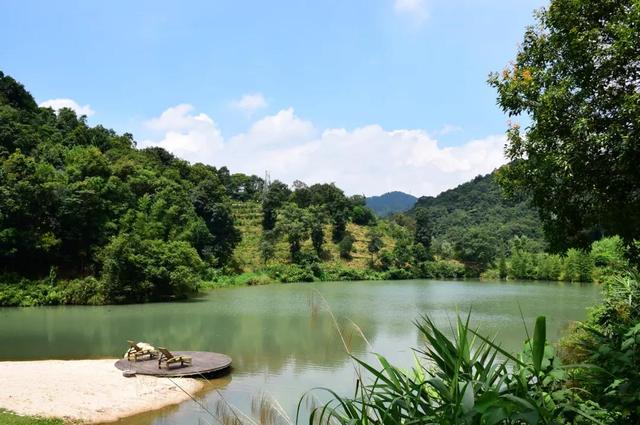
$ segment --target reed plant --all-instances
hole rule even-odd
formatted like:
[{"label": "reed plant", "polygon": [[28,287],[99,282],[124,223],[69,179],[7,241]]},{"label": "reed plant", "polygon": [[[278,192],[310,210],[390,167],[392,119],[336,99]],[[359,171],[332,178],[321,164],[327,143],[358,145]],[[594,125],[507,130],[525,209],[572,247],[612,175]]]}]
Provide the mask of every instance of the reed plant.
[{"label": "reed plant", "polygon": [[[451,337],[437,327],[427,315],[414,323],[426,342],[424,347],[415,350],[415,365],[407,370],[394,366],[383,356],[377,355],[378,366],[357,358],[353,358],[365,373],[358,374],[353,396],[347,398],[334,390],[326,388],[316,389],[330,393],[330,401],[312,410],[308,418],[309,425],[325,424],[338,425],[487,424],[562,424],[615,423],[616,416],[600,408],[597,404],[583,400],[579,392],[567,386],[567,371],[582,366],[562,366],[546,338],[546,322],[544,316],[537,319],[532,337],[528,338],[521,353],[512,356],[492,340],[470,328],[470,314],[466,319],[458,318]],[[304,421],[300,414],[302,401],[299,406],[296,424]]]}]

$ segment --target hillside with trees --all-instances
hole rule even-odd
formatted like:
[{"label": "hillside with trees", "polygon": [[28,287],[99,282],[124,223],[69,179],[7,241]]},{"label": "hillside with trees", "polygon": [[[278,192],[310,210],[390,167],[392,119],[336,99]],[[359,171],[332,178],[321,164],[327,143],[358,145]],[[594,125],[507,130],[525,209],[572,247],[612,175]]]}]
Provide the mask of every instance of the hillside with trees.
[{"label": "hillside with trees", "polygon": [[[278,181],[267,184],[260,178],[202,164],[191,164],[158,147],[138,149],[131,134],[120,134],[100,126],[90,127],[85,118],[66,108],[56,111],[38,106],[29,92],[16,80],[0,72],[0,273],[0,305],[67,304],[140,302],[181,298],[197,291],[204,283],[269,265],[301,265],[290,272],[269,270],[271,280],[304,280],[324,278],[318,263],[358,262],[356,256],[372,257],[362,246],[367,228],[377,221],[362,196],[348,197],[333,184],[306,185],[297,181],[292,188]],[[243,264],[241,259],[249,251],[252,264]],[[281,250],[287,254],[277,259]]]},{"label": "hillside with trees", "polygon": [[196,289],[201,274],[209,267],[221,267],[228,263],[240,237],[231,213],[232,188],[239,184],[251,191],[251,179],[229,175],[228,171],[201,164],[192,165],[159,148],[137,149],[131,134],[118,134],[101,126],[91,127],[70,109],[53,110],[39,107],[23,86],[10,77],[0,74],[0,269],[4,274],[4,282],[21,282],[27,279],[44,279],[52,288],[60,281],[62,286],[58,291],[47,291],[51,303],[147,301],[182,297]]},{"label": "hillside with trees", "polygon": [[377,196],[366,197],[366,205],[374,211],[379,217],[385,217],[395,213],[405,212],[406,211],[413,207],[417,199],[415,196],[399,191],[393,191]]},{"label": "hillside with trees", "polygon": [[306,281],[429,278],[502,277],[589,280],[594,278],[591,255],[580,250],[566,253],[572,260],[546,254],[541,221],[527,198],[505,197],[496,181],[496,173],[479,177],[434,197],[421,197],[410,211],[381,219],[368,206],[365,196],[348,196],[335,184],[307,184],[297,180],[292,186],[199,163],[191,164],[158,147],[138,149],[131,134],[119,134],[100,125],[93,127],[69,109],[39,108],[30,94],[13,78],[0,74],[0,305],[91,304],[158,301],[187,297],[202,288],[241,284]]},{"label": "hillside with trees", "polygon": [[530,204],[530,200],[526,198],[506,198],[496,180],[496,172],[484,176],[480,176],[453,189],[444,192],[435,197],[420,197],[415,206],[408,214],[415,217],[418,213],[426,215],[431,227],[433,240],[432,246],[433,254],[448,257],[454,257],[481,270],[508,253],[512,240],[517,237],[526,237],[535,252],[541,251],[546,247],[541,224],[537,212]]}]

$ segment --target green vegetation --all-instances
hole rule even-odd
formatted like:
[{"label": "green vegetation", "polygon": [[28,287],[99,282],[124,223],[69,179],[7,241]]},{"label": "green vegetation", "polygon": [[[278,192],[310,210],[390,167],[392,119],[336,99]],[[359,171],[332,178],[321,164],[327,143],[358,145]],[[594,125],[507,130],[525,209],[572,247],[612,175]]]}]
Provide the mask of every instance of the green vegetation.
[{"label": "green vegetation", "polygon": [[609,278],[604,287],[604,300],[602,304],[593,308],[587,321],[578,325],[575,333],[567,336],[561,344],[563,357],[566,362],[578,362],[592,364],[599,367],[582,369],[573,374],[572,378],[576,384],[585,389],[596,402],[611,411],[619,412],[623,418],[622,423],[640,423],[640,372],[637,367],[640,362],[640,275],[636,273],[629,273]]},{"label": "green vegetation", "polygon": [[[562,251],[572,247],[586,248],[602,235],[620,235],[627,246],[633,246],[633,241],[640,238],[640,175],[638,171],[640,108],[637,64],[640,59],[640,38],[638,32],[639,4],[634,0],[553,0],[549,7],[537,13],[537,23],[528,29],[515,60],[501,73],[491,74],[490,84],[497,89],[499,106],[512,117],[526,116],[529,123],[524,131],[515,123],[508,131],[507,157],[514,162],[499,173],[501,183],[508,191],[529,194],[535,206],[539,208],[546,235],[553,251]],[[638,259],[637,251],[634,247],[633,256]]]},{"label": "green vegetation", "polygon": [[539,249],[543,249],[545,245],[542,229],[536,210],[529,205],[529,199],[506,198],[496,180],[496,173],[480,176],[451,190],[446,191],[435,197],[421,197],[408,215],[418,218],[418,214],[426,215],[431,228],[433,255],[444,258],[455,258],[467,264],[471,274],[477,274],[499,259],[500,255],[508,251],[510,242],[514,237],[525,236],[539,245]]},{"label": "green vegetation", "polygon": [[240,237],[231,215],[230,200],[238,196],[237,189],[241,184],[243,197],[256,181],[244,176],[229,176],[228,171],[200,164],[190,165],[159,148],[137,150],[130,134],[119,135],[100,126],[90,128],[84,119],[67,108],[56,112],[48,108],[39,108],[29,93],[12,78],[0,73],[0,259],[1,282],[0,297],[3,305],[124,302],[162,300],[184,297],[195,290],[206,269],[224,267],[229,261]]},{"label": "green vegetation", "polygon": [[[38,107],[29,93],[16,81],[2,73],[0,107],[0,305],[101,304],[169,300],[187,297],[201,288],[236,284],[344,279],[454,278],[477,275],[491,265],[513,236],[528,236],[540,241],[541,228],[525,204],[503,199],[492,176],[481,177],[435,198],[422,198],[410,214],[393,216],[389,221],[377,218],[362,196],[348,196],[333,184],[310,185],[296,180],[291,188],[279,181],[267,184],[263,179],[201,164],[190,164],[159,148],[137,149],[130,134],[119,135],[100,126],[90,127],[70,109],[54,110]],[[488,230],[501,222],[500,233]]]},{"label": "green vegetation", "polygon": [[25,416],[21,416],[5,410],[0,409],[0,423],[4,425],[62,425],[65,423],[60,419],[49,419],[34,417]]},{"label": "green vegetation", "polygon": [[557,281],[582,282],[603,282],[611,276],[616,275],[628,269],[630,265],[628,260],[629,254],[621,238],[614,236],[593,242],[590,251],[572,248],[562,255],[545,253],[538,250],[538,245],[525,237],[512,239],[508,258],[501,258],[501,263],[483,273],[482,277],[494,279],[499,278],[548,280]]},{"label": "green vegetation", "polygon": [[415,323],[426,345],[416,350],[415,366],[408,371],[392,365],[385,357],[378,355],[379,367],[358,359],[353,360],[361,369],[353,397],[343,397],[328,389],[333,400],[312,410],[308,424],[325,423],[353,424],[380,423],[492,424],[585,424],[590,423],[615,424],[623,416],[613,410],[607,411],[581,391],[572,386],[571,377],[580,367],[563,365],[546,338],[546,324],[544,316],[538,318],[531,338],[525,342],[523,349],[518,355],[512,355],[503,350],[489,338],[483,336],[469,326],[469,317],[465,320],[458,319],[453,338],[439,330],[427,316]]},{"label": "green vegetation", "polygon": [[411,195],[398,191],[392,191],[394,192],[389,192],[382,195],[367,197],[366,202],[366,206],[372,209],[379,217],[386,217],[395,213],[401,213],[406,211],[413,207],[417,200],[417,198]]}]

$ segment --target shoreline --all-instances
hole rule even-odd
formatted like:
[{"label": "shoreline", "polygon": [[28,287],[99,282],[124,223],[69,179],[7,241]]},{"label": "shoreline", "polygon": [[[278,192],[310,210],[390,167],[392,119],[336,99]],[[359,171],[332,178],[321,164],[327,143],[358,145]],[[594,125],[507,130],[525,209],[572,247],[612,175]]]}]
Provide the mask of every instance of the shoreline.
[{"label": "shoreline", "polygon": [[116,359],[100,359],[98,360],[48,360],[26,361],[0,361],[0,376],[2,376],[2,386],[0,390],[0,408],[8,410],[20,415],[62,419],[66,421],[96,424],[112,422],[131,416],[160,409],[186,401],[206,385],[203,381],[192,378],[166,378],[140,375],[126,379],[114,365]]}]

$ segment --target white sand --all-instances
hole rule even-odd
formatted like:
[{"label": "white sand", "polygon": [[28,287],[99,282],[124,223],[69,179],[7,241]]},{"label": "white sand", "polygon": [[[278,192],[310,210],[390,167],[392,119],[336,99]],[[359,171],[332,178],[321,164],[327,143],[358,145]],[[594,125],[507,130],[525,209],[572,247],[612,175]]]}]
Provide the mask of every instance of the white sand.
[{"label": "white sand", "polygon": [[203,382],[192,378],[162,378],[138,375],[132,378],[123,377],[122,372],[114,367],[115,359],[83,360],[64,361],[56,360],[36,361],[0,362],[0,407],[25,415],[63,418],[69,420],[91,423],[114,421],[121,418],[179,403],[190,398],[178,386],[192,395],[204,386]]}]

